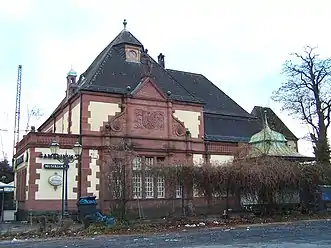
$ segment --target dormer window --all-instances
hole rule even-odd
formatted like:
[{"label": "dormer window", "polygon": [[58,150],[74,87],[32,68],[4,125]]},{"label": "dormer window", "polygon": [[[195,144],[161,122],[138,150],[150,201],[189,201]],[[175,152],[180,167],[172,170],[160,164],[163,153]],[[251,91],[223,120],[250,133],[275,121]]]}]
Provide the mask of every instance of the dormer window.
[{"label": "dormer window", "polygon": [[126,46],[125,51],[126,49],[126,61],[131,62],[139,63],[140,61],[140,52],[139,48],[132,46]]},{"label": "dormer window", "polygon": [[128,53],[128,59],[132,60],[136,60],[136,59],[138,55],[136,51],[134,50],[130,50]]}]

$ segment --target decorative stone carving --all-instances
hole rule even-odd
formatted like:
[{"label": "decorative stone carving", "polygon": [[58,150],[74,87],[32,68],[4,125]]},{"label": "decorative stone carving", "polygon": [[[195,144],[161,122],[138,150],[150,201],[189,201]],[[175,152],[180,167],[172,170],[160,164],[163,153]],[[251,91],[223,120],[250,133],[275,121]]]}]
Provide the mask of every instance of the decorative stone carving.
[{"label": "decorative stone carving", "polygon": [[179,136],[180,137],[185,136],[186,130],[184,123],[182,122],[177,118],[173,115],[172,116],[172,132],[175,136]]},{"label": "decorative stone carving", "polygon": [[127,109],[126,105],[122,105],[123,111],[120,113],[116,115],[110,120],[109,125],[108,127],[106,124],[106,129],[110,130],[109,129],[110,127],[111,131],[118,132],[122,131],[125,121],[125,114],[127,110]]},{"label": "decorative stone carving", "polygon": [[135,115],[135,123],[134,127],[138,129],[163,130],[164,130],[164,118],[165,120],[164,112],[160,111],[148,111],[141,109],[136,109],[134,113]]}]

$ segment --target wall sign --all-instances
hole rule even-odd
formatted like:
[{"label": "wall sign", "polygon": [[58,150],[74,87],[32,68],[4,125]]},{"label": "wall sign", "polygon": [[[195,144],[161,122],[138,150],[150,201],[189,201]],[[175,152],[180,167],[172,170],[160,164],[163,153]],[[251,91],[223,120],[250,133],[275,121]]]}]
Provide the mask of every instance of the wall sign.
[{"label": "wall sign", "polygon": [[60,187],[63,183],[63,179],[62,176],[61,176],[56,173],[53,174],[55,175],[50,176],[48,180],[49,184],[53,186],[54,188],[55,191],[59,185]]},{"label": "wall sign", "polygon": [[[43,165],[44,169],[61,169],[63,170],[65,168],[64,165],[65,164],[45,164]],[[69,169],[69,164],[68,167]]]},{"label": "wall sign", "polygon": [[24,162],[24,153],[23,155],[17,158],[15,162],[15,166],[17,167],[19,165]]},{"label": "wall sign", "polygon": [[[40,158],[47,159],[64,159],[62,158],[66,155],[63,154],[46,154],[40,153],[38,157]],[[67,155],[71,159],[75,158],[77,156],[71,155]]]}]

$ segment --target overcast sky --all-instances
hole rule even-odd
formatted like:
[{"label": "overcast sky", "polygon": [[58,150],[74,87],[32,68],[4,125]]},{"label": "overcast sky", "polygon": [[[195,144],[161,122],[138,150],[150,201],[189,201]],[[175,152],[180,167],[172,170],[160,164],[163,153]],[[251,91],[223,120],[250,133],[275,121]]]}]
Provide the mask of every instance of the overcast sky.
[{"label": "overcast sky", "polygon": [[[282,64],[289,56],[289,52],[302,51],[304,45],[318,45],[320,53],[324,56],[331,56],[331,37],[328,32],[331,21],[331,1],[323,0],[308,1],[304,0],[279,1],[237,0],[226,1],[220,0],[160,1],[150,0],[127,0],[123,1],[103,0],[59,0],[55,1],[35,0],[24,0],[16,1],[0,0],[0,69],[1,73],[0,88],[0,129],[10,130],[2,133],[5,153],[11,158],[12,150],[17,70],[19,64],[23,65],[21,117],[21,129],[25,129],[27,124],[27,106],[40,108],[45,115],[38,120],[32,117],[30,124],[38,126],[46,119],[65,95],[66,75],[72,65],[80,75],[103,49],[123,28],[122,22],[125,17],[128,22],[127,29],[140,40],[154,58],[161,52],[165,54],[166,68],[202,73],[250,113],[254,105],[270,106],[299,138],[304,136],[308,131],[308,127],[300,124],[300,121],[294,120],[285,113],[280,111],[280,106],[270,100],[271,93],[278,88],[282,80],[280,73]],[[311,153],[309,142],[299,141],[299,150],[306,155]]]}]

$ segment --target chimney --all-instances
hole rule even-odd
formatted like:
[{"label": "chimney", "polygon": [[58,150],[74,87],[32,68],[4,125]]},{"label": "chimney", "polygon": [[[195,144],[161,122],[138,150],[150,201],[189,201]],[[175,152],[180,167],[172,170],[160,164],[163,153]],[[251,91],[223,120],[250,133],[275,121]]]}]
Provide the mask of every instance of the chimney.
[{"label": "chimney", "polygon": [[161,52],[158,56],[158,62],[164,69],[165,67],[165,62],[164,57],[165,57]]}]

